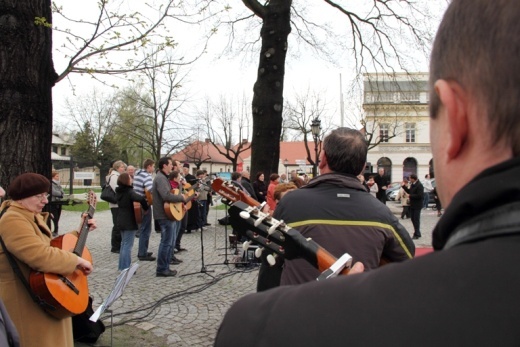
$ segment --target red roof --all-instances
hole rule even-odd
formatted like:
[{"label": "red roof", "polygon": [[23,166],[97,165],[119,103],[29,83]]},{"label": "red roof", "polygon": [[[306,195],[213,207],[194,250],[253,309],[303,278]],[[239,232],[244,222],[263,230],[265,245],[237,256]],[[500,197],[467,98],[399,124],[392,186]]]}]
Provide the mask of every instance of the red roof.
[{"label": "red roof", "polygon": [[[187,146],[182,150],[172,155],[172,158],[181,162],[192,162],[199,161],[226,164],[230,164],[230,161],[221,154],[218,151],[211,143],[200,141],[196,141]],[[296,160],[306,160],[307,154],[305,147],[305,143],[302,141],[297,141],[293,142],[280,142],[280,159],[282,163],[287,159],[289,165],[293,166],[296,165]],[[251,151],[250,147],[240,153],[238,163],[240,163],[251,157]],[[308,145],[311,157],[314,157],[314,143],[312,140]],[[225,151],[225,147],[221,145],[217,145],[224,153]],[[249,146],[248,142],[245,146]],[[236,148],[238,144],[233,147]]]}]

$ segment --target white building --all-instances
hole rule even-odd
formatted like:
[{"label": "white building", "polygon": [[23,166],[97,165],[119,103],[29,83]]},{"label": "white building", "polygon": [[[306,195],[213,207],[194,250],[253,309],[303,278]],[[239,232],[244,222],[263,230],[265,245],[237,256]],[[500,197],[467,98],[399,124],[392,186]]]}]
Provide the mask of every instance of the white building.
[{"label": "white building", "polygon": [[427,73],[396,73],[392,75],[370,73],[364,75],[364,98],[363,105],[366,135],[372,144],[380,143],[368,151],[368,161],[371,165],[374,173],[378,168],[383,167],[393,183],[399,181],[413,173],[417,174],[421,181],[428,172],[433,176],[433,165],[429,134],[429,116],[428,105],[429,97]]}]

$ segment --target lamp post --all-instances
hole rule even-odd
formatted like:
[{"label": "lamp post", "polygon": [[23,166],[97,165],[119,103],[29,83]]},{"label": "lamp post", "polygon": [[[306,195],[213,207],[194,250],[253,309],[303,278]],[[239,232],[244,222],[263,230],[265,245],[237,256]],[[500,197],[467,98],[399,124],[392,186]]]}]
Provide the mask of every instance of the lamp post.
[{"label": "lamp post", "polygon": [[318,176],[317,175],[318,157],[318,148],[319,138],[321,130],[321,120],[317,117],[312,121],[311,126],[311,132],[314,140],[315,146],[315,158],[313,168],[313,178]]},{"label": "lamp post", "polygon": [[283,163],[285,167],[286,171],[286,176],[288,175],[288,171],[287,167],[288,169],[289,160],[286,158]]}]

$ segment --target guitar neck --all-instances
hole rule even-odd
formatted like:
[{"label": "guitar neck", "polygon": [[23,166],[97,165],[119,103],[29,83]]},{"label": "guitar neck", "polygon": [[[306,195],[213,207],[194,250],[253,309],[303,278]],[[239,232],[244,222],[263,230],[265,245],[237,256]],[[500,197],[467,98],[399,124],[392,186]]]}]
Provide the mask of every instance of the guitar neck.
[{"label": "guitar neck", "polygon": [[91,205],[90,204],[87,213],[86,211],[86,216],[82,216],[82,222],[80,226],[78,238],[76,245],[74,248],[73,253],[79,256],[81,256],[86,245],[87,237],[88,237],[89,229],[88,220],[94,217],[95,207]]}]

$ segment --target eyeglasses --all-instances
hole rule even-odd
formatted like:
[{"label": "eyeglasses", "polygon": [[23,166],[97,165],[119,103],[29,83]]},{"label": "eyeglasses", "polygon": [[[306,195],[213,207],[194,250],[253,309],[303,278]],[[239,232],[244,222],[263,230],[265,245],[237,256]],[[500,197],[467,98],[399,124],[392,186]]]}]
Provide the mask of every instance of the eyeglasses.
[{"label": "eyeglasses", "polygon": [[50,198],[50,194],[37,194],[39,195],[34,195],[34,197],[35,197],[41,201],[45,200],[44,199],[48,200]]}]

